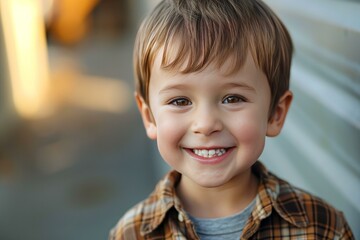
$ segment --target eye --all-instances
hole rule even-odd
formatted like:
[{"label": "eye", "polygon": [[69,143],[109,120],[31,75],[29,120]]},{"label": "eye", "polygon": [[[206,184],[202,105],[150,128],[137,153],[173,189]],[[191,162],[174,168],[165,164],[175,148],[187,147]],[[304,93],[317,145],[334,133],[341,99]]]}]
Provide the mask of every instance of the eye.
[{"label": "eye", "polygon": [[177,99],[172,99],[169,103],[170,105],[181,106],[187,106],[192,104],[191,101],[185,98],[175,98]]},{"label": "eye", "polygon": [[246,102],[246,99],[244,97],[235,95],[229,95],[225,97],[222,101],[222,103],[229,104],[244,102]]}]

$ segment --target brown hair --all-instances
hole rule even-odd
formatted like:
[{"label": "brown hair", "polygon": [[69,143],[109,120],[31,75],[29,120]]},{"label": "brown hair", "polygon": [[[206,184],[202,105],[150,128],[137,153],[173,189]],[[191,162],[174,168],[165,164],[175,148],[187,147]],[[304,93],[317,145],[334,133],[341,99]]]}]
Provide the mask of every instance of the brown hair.
[{"label": "brown hair", "polygon": [[[164,69],[186,73],[200,71],[211,63],[219,67],[230,57],[234,58],[232,72],[235,72],[242,67],[247,54],[250,51],[257,65],[266,74],[271,90],[271,100],[270,113],[272,113],[279,99],[289,87],[290,70],[293,47],[290,35],[280,20],[266,4],[259,0],[162,0],[141,25],[136,38],[134,52],[134,63],[136,83],[136,91],[148,102],[148,91],[151,72],[155,57],[161,48],[164,48],[161,66]],[[169,58],[167,54],[170,48],[175,52],[175,57]],[[176,48],[171,47],[176,42]]]}]

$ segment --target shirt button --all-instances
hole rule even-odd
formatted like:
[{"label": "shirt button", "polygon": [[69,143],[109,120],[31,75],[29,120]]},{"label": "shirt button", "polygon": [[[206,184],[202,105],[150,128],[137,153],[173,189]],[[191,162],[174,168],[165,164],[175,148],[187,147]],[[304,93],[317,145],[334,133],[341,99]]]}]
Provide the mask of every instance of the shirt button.
[{"label": "shirt button", "polygon": [[181,222],[185,221],[184,220],[184,218],[182,214],[180,212],[178,215],[178,220]]}]

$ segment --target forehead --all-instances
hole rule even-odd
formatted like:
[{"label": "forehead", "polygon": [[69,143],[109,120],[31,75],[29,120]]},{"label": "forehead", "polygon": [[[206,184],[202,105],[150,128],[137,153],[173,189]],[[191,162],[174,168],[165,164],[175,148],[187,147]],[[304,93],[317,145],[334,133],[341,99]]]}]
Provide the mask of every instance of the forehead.
[{"label": "forehead", "polygon": [[[206,72],[215,72],[223,76],[230,76],[235,75],[239,72],[245,70],[254,70],[263,72],[261,68],[258,65],[252,54],[249,50],[245,52],[239,56],[239,54],[233,53],[227,56],[223,56],[222,58],[208,60],[208,62],[204,62],[201,67],[192,67],[192,61],[189,56],[179,55],[178,43],[174,43],[173,47],[165,49],[165,47],[160,47],[158,51],[154,52],[153,61],[151,68],[151,75],[161,72],[161,73],[169,75],[184,75],[190,73],[200,73],[206,70]],[[247,66],[243,69],[245,64]]]},{"label": "forehead", "polygon": [[[225,44],[220,40],[209,39],[204,36],[198,39],[194,39],[194,37],[189,38],[180,32],[169,35],[164,41],[157,41],[151,49],[149,58],[150,68],[155,64],[155,60],[158,61],[156,66],[161,66],[162,69],[170,72],[187,73],[199,72],[210,65],[222,70],[226,74],[230,74],[239,70],[242,66],[247,56],[250,53],[257,58],[256,54],[247,43],[247,39],[243,39],[236,44]],[[255,59],[256,64],[259,62]]]},{"label": "forehead", "polygon": [[200,73],[204,71],[215,71],[219,73],[224,76],[230,76],[235,74],[241,70],[246,62],[250,62],[247,64],[252,64],[254,67],[261,71],[249,50],[241,56],[237,56],[235,53],[224,56],[221,58],[208,59],[208,61],[204,62],[200,65],[194,67],[194,60],[188,55],[182,55],[179,53],[178,46],[174,43],[174,47],[165,49],[164,47],[159,48],[159,50],[154,53],[153,60],[151,66],[151,75],[153,75],[154,71],[160,71],[169,75],[183,75],[191,73]]},{"label": "forehead", "polygon": [[207,85],[211,84],[216,85],[222,83],[239,83],[254,87],[255,88],[260,88],[264,85],[269,86],[266,75],[263,72],[256,64],[250,52],[247,53],[242,66],[234,72],[233,67],[234,57],[230,56],[219,66],[214,63],[210,63],[205,67],[197,71],[185,72],[180,71],[187,66],[186,59],[182,64],[179,70],[164,68],[162,62],[164,50],[160,49],[154,60],[151,71],[150,84],[149,82],[150,88],[157,88],[163,86],[175,84],[179,83],[184,84],[195,84],[199,83]]}]

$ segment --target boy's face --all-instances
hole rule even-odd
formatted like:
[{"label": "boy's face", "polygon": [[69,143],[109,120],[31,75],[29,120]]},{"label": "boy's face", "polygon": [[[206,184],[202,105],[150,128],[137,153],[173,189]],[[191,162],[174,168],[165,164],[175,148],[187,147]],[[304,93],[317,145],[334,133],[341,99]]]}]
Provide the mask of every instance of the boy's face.
[{"label": "boy's face", "polygon": [[137,95],[137,101],[149,137],[157,141],[159,151],[163,158],[170,166],[192,182],[204,187],[213,187],[222,186],[232,181],[236,177],[249,172],[251,167],[258,159],[263,150],[266,136],[274,136],[279,133],[283,124],[292,96],[290,92],[285,93],[272,117],[269,121],[269,111],[271,94],[267,79],[263,72],[257,68],[250,53],[244,65],[239,72],[231,75],[226,75],[231,59],[219,70],[211,64],[201,72],[183,74],[166,71],[160,68],[162,52],[160,52],[155,60],[152,70],[149,88],[149,106]]}]

